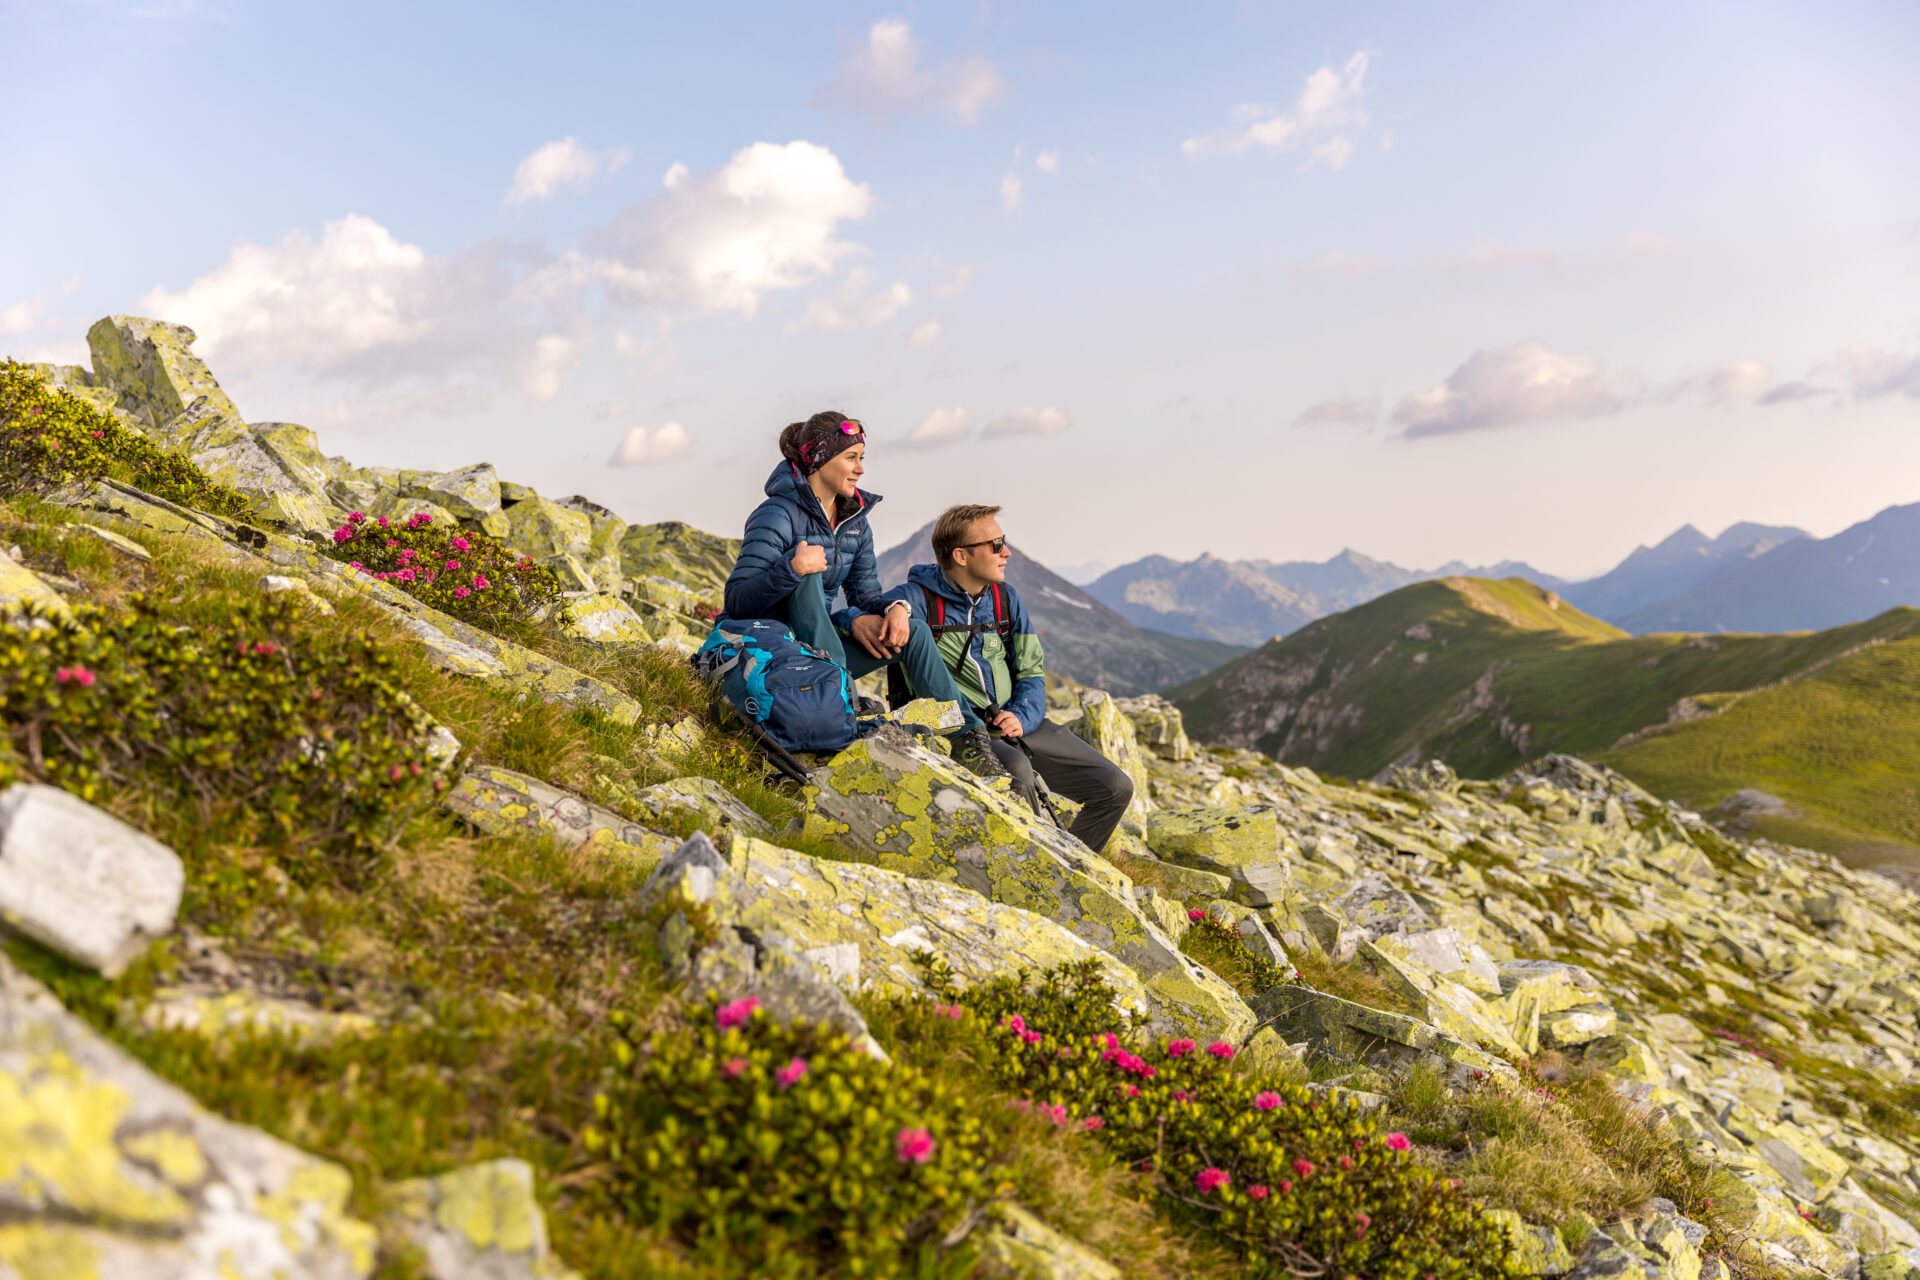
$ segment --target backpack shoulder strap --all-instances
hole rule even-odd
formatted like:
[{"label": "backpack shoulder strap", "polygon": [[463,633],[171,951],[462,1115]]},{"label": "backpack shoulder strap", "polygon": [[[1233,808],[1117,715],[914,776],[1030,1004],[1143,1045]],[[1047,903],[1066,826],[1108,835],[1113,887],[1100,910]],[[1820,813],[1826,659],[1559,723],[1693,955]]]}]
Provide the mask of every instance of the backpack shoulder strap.
[{"label": "backpack shoulder strap", "polygon": [[931,626],[935,628],[944,627],[944,603],[934,591],[923,584],[922,589],[927,601],[927,611],[932,619]]},{"label": "backpack shoulder strap", "polygon": [[993,583],[992,590],[994,609],[995,629],[1000,632],[1004,643],[1011,649],[1013,621],[1004,606],[1002,583]]}]

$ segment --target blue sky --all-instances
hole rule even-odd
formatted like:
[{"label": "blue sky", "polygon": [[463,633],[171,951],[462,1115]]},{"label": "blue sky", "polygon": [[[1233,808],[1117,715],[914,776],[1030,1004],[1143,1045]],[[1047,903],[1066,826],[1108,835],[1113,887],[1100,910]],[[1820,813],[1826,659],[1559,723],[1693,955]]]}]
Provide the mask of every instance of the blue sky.
[{"label": "blue sky", "polygon": [[80,361],[87,324],[114,311],[182,320],[251,421],[302,421],[355,462],[444,468],[484,459],[546,493],[585,493],[637,521],[676,518],[735,534],[771,466],[780,425],[829,405],[867,421],[883,545],[955,500],[1000,500],[1014,539],[1046,561],[1119,563],[1146,553],[1320,559],[1345,546],[1410,565],[1517,558],[1578,577],[1691,520],[1710,532],[1743,518],[1831,531],[1920,493],[1920,13],[1912,4],[1410,5],[740,7],[0,2],[12,54],[0,119],[15,195],[0,211],[0,352]]}]

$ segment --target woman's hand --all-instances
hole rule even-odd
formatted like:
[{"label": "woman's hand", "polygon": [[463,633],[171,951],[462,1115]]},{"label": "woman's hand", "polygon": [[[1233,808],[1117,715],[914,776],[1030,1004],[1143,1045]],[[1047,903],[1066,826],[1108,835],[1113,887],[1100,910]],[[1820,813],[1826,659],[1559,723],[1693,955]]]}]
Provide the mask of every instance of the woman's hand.
[{"label": "woman's hand", "polygon": [[824,549],[801,540],[790,563],[795,573],[801,576],[825,572],[828,567]]}]

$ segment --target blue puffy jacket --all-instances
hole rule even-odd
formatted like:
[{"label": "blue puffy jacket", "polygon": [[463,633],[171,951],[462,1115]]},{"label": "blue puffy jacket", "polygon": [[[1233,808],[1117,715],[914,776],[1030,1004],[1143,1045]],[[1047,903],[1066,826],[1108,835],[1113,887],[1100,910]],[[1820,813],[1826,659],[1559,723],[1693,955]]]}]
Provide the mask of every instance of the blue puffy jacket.
[{"label": "blue puffy jacket", "polygon": [[842,518],[837,528],[829,525],[824,509],[797,467],[783,459],[765,483],[766,498],[747,519],[741,551],[724,589],[725,616],[742,620],[762,618],[788,622],[787,599],[801,580],[789,563],[803,539],[824,549],[828,561],[822,584],[830,606],[836,592],[844,588],[849,607],[832,614],[835,626],[849,633],[854,620],[863,614],[882,612],[894,596],[882,592],[867,514],[881,498],[858,489],[853,499],[840,499]]}]

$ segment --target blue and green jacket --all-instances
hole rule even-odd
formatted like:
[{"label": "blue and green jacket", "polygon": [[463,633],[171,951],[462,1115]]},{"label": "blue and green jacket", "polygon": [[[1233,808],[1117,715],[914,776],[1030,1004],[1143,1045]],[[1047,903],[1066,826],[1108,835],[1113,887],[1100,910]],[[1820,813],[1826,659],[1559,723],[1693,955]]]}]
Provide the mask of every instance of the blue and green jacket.
[{"label": "blue and green jacket", "polygon": [[764,491],[768,496],[748,517],[740,553],[724,588],[724,612],[727,617],[740,620],[765,619],[789,622],[787,599],[802,580],[790,563],[802,539],[823,548],[828,562],[822,585],[830,607],[836,593],[844,588],[849,606],[831,615],[838,630],[849,632],[857,616],[882,612],[893,597],[881,590],[868,514],[881,498],[858,489],[852,499],[840,499],[839,526],[831,526],[819,500],[793,463],[783,460],[768,478]]},{"label": "blue and green jacket", "polygon": [[[976,709],[996,705],[1014,714],[1027,734],[1036,730],[1045,716],[1046,700],[1042,646],[1019,595],[1010,584],[999,585],[1005,620],[1011,623],[1007,643],[996,629],[978,633],[951,632],[939,638],[939,651],[961,692]],[[991,587],[975,600],[954,583],[935,564],[913,565],[908,574],[908,589],[891,594],[907,601],[915,616],[931,626],[938,620],[928,607],[928,591],[943,603],[946,625],[992,624],[996,621]]]}]

